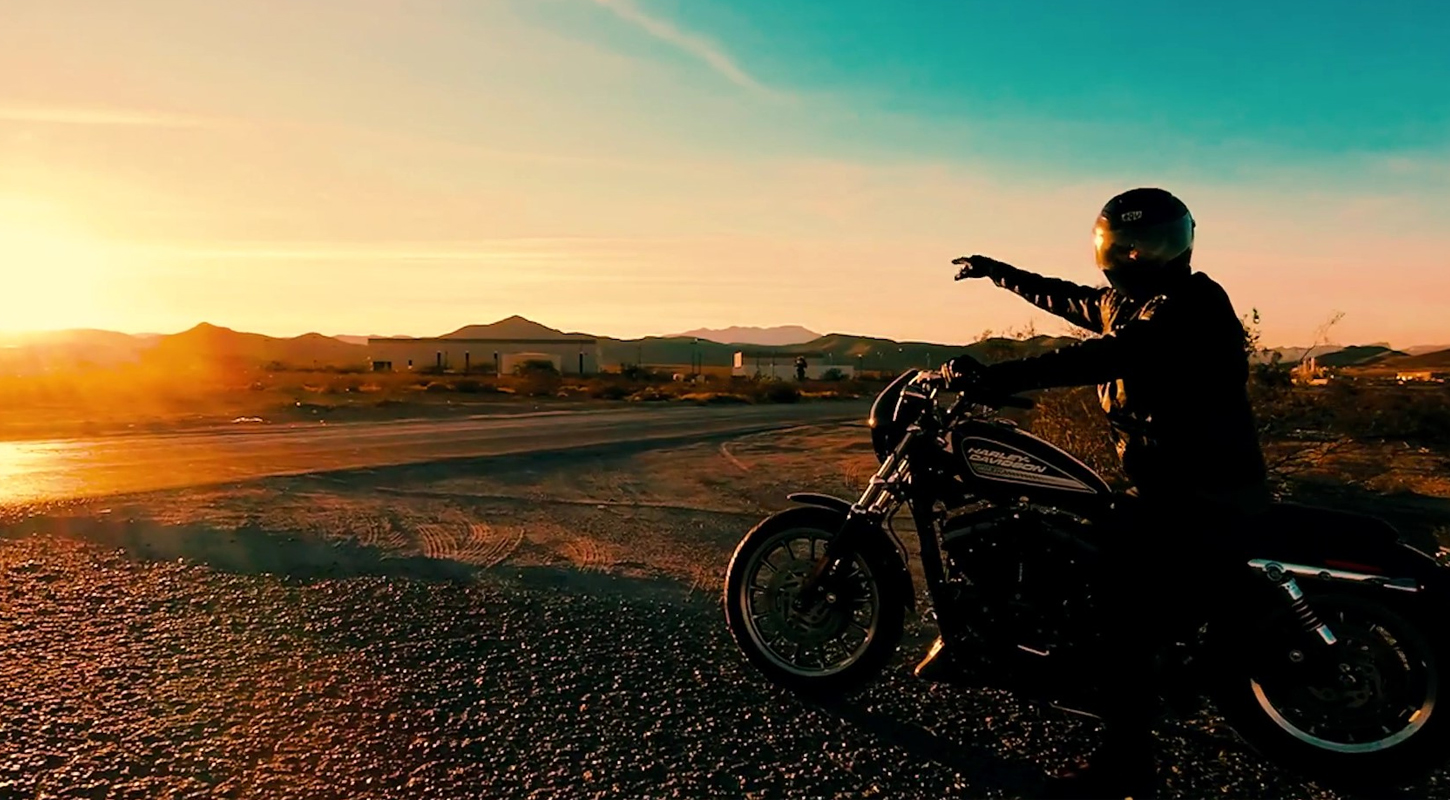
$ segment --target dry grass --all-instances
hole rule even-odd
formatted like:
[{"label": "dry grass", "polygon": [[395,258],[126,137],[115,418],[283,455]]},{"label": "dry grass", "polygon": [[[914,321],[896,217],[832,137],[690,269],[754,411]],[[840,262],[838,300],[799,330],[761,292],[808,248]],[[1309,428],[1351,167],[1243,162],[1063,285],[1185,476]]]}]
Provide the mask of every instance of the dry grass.
[{"label": "dry grass", "polygon": [[[1443,387],[1407,387],[1348,380],[1321,387],[1294,385],[1287,375],[1272,369],[1259,369],[1249,386],[1271,475],[1279,484],[1312,475],[1324,479],[1325,467],[1344,468],[1346,453],[1365,451],[1365,446],[1390,444],[1442,458],[1450,455],[1450,391]],[[1031,430],[1073,453],[1111,480],[1123,480],[1104,415],[1091,388],[1082,387],[1041,392],[1036,410],[1028,417]],[[1388,493],[1410,491],[1403,475],[1386,469],[1368,484],[1357,477],[1341,476],[1376,491]]]}]

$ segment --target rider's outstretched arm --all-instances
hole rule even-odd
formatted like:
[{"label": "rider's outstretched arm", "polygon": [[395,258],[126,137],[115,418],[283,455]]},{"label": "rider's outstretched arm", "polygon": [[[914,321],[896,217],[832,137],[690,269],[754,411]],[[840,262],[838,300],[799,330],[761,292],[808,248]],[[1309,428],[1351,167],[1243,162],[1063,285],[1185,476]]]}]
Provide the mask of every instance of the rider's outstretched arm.
[{"label": "rider's outstretched arm", "polygon": [[997,391],[1008,394],[1035,389],[1105,383],[1122,377],[1134,365],[1161,364],[1170,357],[1174,340],[1171,322],[1149,316],[1130,323],[1099,338],[1087,340],[1038,356],[1002,362],[986,367],[985,380]]},{"label": "rider's outstretched arm", "polygon": [[988,276],[994,283],[1015,293],[1042,309],[1060,317],[1079,327],[1098,332],[1103,332],[1102,302],[1106,289],[1089,287],[1060,279],[1045,277],[997,261],[990,269]]}]

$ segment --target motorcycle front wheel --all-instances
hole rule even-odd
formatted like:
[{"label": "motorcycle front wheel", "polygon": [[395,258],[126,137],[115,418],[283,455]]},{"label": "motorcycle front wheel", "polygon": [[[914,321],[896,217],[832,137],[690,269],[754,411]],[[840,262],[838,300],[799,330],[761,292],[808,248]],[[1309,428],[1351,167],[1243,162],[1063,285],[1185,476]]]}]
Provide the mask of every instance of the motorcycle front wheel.
[{"label": "motorcycle front wheel", "polygon": [[1450,685],[1442,671],[1450,666],[1450,639],[1439,624],[1431,624],[1414,608],[1351,595],[1331,594],[1310,597],[1314,610],[1339,640],[1329,646],[1295,635],[1291,614],[1275,614],[1265,628],[1278,628],[1282,636],[1263,638],[1241,670],[1232,670],[1218,694],[1219,704],[1233,728],[1260,752],[1283,765],[1321,782],[1356,789],[1402,786],[1419,780],[1444,761],[1450,749]]},{"label": "motorcycle front wheel", "polygon": [[802,608],[795,602],[804,581],[829,542],[840,529],[845,515],[828,509],[808,507],[788,510],[764,519],[740,541],[728,567],[723,599],[730,632],[747,659],[771,681],[787,689],[805,694],[838,696],[849,693],[875,678],[895,654],[901,640],[906,603],[898,583],[885,577],[889,569],[899,569],[899,555],[875,542],[866,544],[840,570],[840,577],[813,606]]}]

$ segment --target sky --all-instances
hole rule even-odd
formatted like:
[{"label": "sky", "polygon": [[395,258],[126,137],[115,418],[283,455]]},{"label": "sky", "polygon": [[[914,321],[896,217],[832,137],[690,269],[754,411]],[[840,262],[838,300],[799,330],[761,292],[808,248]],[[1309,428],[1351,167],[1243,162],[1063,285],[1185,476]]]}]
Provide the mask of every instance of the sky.
[{"label": "sky", "polygon": [[1226,286],[1240,313],[1258,309],[1266,344],[1309,344],[1332,313],[1345,314],[1330,336],[1339,343],[1450,344],[1450,3],[1255,2],[1114,4],[1079,2],[664,0],[135,0],[125,3],[0,0],[0,271],[0,331],[86,327],[170,333],[204,321],[268,334],[435,334],[517,313],[562,329],[629,337],[711,326],[802,324],[815,330],[945,342],[971,342],[985,330],[1063,332],[1065,327],[991,285],[952,283],[952,257],[977,253],[1082,283],[1101,284],[1091,254],[1091,222],[1106,199],[1132,186],[1161,185],[1187,201],[1200,225],[1194,264]]}]

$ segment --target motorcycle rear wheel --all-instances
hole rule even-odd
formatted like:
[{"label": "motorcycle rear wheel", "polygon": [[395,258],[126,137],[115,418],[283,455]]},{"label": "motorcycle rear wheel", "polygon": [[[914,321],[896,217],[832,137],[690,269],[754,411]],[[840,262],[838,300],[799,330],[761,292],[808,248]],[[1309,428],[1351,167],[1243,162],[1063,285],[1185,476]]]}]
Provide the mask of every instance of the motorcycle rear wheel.
[{"label": "motorcycle rear wheel", "polygon": [[1318,615],[1340,640],[1330,647],[1303,638],[1289,613],[1273,615],[1265,627],[1281,635],[1261,638],[1257,653],[1239,669],[1229,670],[1217,695],[1220,707],[1234,729],[1256,749],[1273,761],[1325,784],[1362,790],[1412,784],[1440,765],[1450,752],[1450,682],[1442,671],[1450,666],[1450,638],[1440,625],[1430,624],[1409,604],[1390,605],[1378,599],[1344,594],[1323,594],[1309,598]]}]

